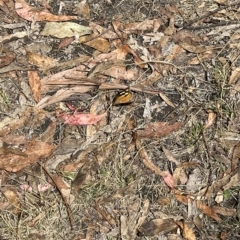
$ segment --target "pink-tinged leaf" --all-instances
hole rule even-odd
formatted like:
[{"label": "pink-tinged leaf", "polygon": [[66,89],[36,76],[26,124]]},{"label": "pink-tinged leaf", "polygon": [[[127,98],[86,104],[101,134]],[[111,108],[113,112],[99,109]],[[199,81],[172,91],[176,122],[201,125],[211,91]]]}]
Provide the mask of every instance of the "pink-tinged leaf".
[{"label": "pink-tinged leaf", "polygon": [[168,170],[167,172],[166,170],[165,175],[164,177],[163,175],[163,179],[166,184],[172,189],[174,188],[174,181],[173,177]]},{"label": "pink-tinged leaf", "polygon": [[26,184],[24,184],[20,186],[20,189],[24,192],[32,192],[33,190],[33,189],[30,185]]},{"label": "pink-tinged leaf", "polygon": [[29,21],[67,21],[75,19],[77,19],[77,16],[54,15],[51,13],[46,9],[35,8],[30,6],[23,0],[16,0],[15,3],[15,9],[18,15],[24,19],[28,20]]},{"label": "pink-tinged leaf", "polygon": [[41,193],[45,192],[51,188],[52,188],[52,185],[48,183],[44,184],[40,184],[37,186],[39,194],[40,193]]},{"label": "pink-tinged leaf", "polygon": [[57,116],[63,120],[64,120],[64,123],[71,125],[88,125],[95,124],[99,121],[108,114],[106,112],[104,113],[99,115],[91,114],[80,113],[70,114],[62,113],[64,114],[57,114]]}]

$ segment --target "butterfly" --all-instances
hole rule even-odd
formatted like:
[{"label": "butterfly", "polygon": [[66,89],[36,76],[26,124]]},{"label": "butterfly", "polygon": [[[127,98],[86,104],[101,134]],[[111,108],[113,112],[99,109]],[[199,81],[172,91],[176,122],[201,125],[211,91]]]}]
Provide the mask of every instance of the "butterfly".
[{"label": "butterfly", "polygon": [[113,105],[124,105],[132,103],[132,100],[131,102],[133,95],[133,94],[129,89],[125,89],[127,90],[122,91],[115,97],[113,101]]}]

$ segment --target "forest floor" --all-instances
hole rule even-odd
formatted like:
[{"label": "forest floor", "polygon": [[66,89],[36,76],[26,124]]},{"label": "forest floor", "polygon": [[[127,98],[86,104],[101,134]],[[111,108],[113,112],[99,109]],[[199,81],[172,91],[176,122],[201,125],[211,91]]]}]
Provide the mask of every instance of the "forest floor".
[{"label": "forest floor", "polygon": [[215,0],[193,1],[188,0],[176,1],[132,0],[48,1],[0,0],[0,157],[0,239],[38,239],[45,240],[116,239],[131,240],[136,239],[187,240],[225,240],[240,239],[240,111],[240,57],[240,1]]}]

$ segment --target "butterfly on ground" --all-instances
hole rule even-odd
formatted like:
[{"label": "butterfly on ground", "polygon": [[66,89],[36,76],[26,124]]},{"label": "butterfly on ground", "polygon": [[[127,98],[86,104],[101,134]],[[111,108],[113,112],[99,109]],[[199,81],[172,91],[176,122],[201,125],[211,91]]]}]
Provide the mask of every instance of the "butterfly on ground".
[{"label": "butterfly on ground", "polygon": [[129,89],[125,89],[127,90],[122,91],[119,93],[117,95],[114,99],[113,101],[113,105],[126,105],[132,103],[133,94]]}]

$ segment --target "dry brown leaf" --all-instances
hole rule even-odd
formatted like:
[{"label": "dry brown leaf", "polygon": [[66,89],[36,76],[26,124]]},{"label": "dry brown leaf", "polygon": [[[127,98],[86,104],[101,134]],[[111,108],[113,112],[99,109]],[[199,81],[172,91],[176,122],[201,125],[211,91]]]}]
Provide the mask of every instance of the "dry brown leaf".
[{"label": "dry brown leaf", "polygon": [[192,222],[188,222],[184,220],[183,223],[183,230],[182,228],[183,233],[183,237],[188,240],[196,240],[196,236],[195,236],[193,228],[193,224]]},{"label": "dry brown leaf", "polygon": [[168,159],[170,161],[174,163],[178,166],[181,162],[179,162],[167,148],[163,147],[162,148],[162,149],[164,153]]},{"label": "dry brown leaf", "polygon": [[187,38],[181,40],[181,42],[179,42],[179,45],[186,50],[193,53],[202,53],[208,50],[210,50],[206,48],[208,47],[202,46],[198,43],[200,42],[198,42],[193,39],[189,37],[185,37]]},{"label": "dry brown leaf", "polygon": [[[74,165],[72,164],[66,167],[65,168],[65,169],[69,169],[69,167],[80,167],[78,166],[83,165],[72,182],[71,187],[72,192],[76,194],[82,187],[91,181],[93,173],[97,173],[95,172],[99,169],[99,165],[96,160],[97,159],[92,158],[88,158],[86,163],[86,159],[84,159],[79,163],[74,163]],[[74,171],[78,170],[75,168]]]},{"label": "dry brown leaf", "polygon": [[146,166],[157,174],[163,177],[166,175],[161,169],[154,165],[154,164],[149,157],[147,152],[142,145],[140,140],[137,135],[136,137],[135,135],[136,141],[136,147],[138,150],[143,162]]},{"label": "dry brown leaf", "polygon": [[56,132],[57,123],[58,122],[54,121],[50,123],[46,130],[41,136],[41,141],[44,142],[51,144],[54,142],[54,136]]},{"label": "dry brown leaf", "polygon": [[67,37],[62,40],[61,41],[59,45],[58,46],[58,50],[59,50],[70,45],[74,40],[74,37]]},{"label": "dry brown leaf", "polygon": [[74,87],[65,89],[61,89],[56,92],[53,96],[47,96],[40,101],[35,107],[38,109],[44,108],[49,105],[55,103],[62,101],[71,96],[75,94],[76,93],[85,93],[90,91],[94,89],[94,87],[88,86],[78,86]]},{"label": "dry brown leaf", "polygon": [[205,214],[210,217],[214,219],[218,222],[221,222],[222,220],[217,214],[214,210],[214,209],[204,204],[199,200],[197,200],[196,203],[197,208],[199,209]]},{"label": "dry brown leaf", "polygon": [[111,226],[113,228],[117,226],[117,222],[115,218],[105,209],[103,207],[101,208],[96,202],[94,208],[98,211],[100,215],[102,215],[105,220],[107,220],[107,221]]},{"label": "dry brown leaf", "polygon": [[[203,202],[199,200],[196,200],[195,203],[196,203],[196,207],[202,211],[205,214],[210,217],[214,219],[218,222],[221,222],[222,220],[217,214],[213,207],[210,207],[205,204],[201,203]],[[174,197],[179,201],[186,205],[188,205],[189,201],[193,202],[194,200],[188,195],[183,195],[175,194]]]},{"label": "dry brown leaf", "polygon": [[[162,19],[157,19],[149,20],[151,19],[146,19],[145,21],[139,22],[123,24],[119,22],[115,21],[113,21],[113,25],[116,31],[117,28],[117,33],[119,33],[124,32],[128,34],[133,33],[137,33],[140,31],[154,31],[158,30],[162,23],[163,23]],[[122,36],[122,34],[121,34],[118,36]]]},{"label": "dry brown leaf", "polygon": [[5,120],[1,122],[0,131],[0,135],[1,137],[5,136],[12,131],[13,131],[18,128],[22,127],[25,122],[26,122],[28,118],[31,114],[31,113],[27,111],[23,111],[24,114],[21,113],[20,118],[16,120],[12,121],[12,118],[8,118],[8,117],[4,119]]},{"label": "dry brown leaf", "polygon": [[3,187],[1,188],[1,192],[3,193],[7,200],[9,205],[8,204],[8,209],[10,209],[14,212],[13,213],[17,215],[21,213],[22,209],[21,208],[21,203],[19,197],[19,195],[17,191],[14,187],[9,186],[7,187]]},{"label": "dry brown leaf", "polygon": [[210,127],[214,122],[216,118],[216,115],[212,110],[208,110],[208,120],[204,127],[205,129]]},{"label": "dry brown leaf", "polygon": [[186,205],[188,204],[188,201],[190,197],[191,196],[187,195],[174,194],[175,199],[182,203]]},{"label": "dry brown leaf", "polygon": [[70,188],[69,184],[64,181],[61,177],[55,174],[53,175],[51,175],[51,179],[52,179],[57,188],[60,192],[62,196],[65,200],[69,200],[67,201],[69,204]]},{"label": "dry brown leaf", "polygon": [[32,53],[28,52],[27,55],[27,59],[29,63],[38,67],[42,70],[46,70],[52,68],[56,66],[56,63],[54,59],[37,53]]},{"label": "dry brown leaf", "polygon": [[9,145],[18,145],[25,144],[26,142],[26,136],[18,135],[9,134],[7,135],[2,137],[1,140],[3,142]]},{"label": "dry brown leaf", "polygon": [[234,83],[239,79],[240,75],[240,67],[238,67],[233,70],[229,79],[228,85],[229,83],[229,85]]},{"label": "dry brown leaf", "polygon": [[169,26],[164,30],[164,34],[170,36],[172,36],[176,31],[175,25],[173,24],[175,24],[175,20],[174,15],[170,18],[169,22]]},{"label": "dry brown leaf", "polygon": [[231,163],[231,170],[233,171],[239,166],[240,152],[240,143],[238,143],[235,147],[233,153]]},{"label": "dry brown leaf", "polygon": [[178,226],[174,220],[170,219],[154,219],[152,220],[147,222],[142,225],[140,229],[139,229],[141,233],[145,236],[155,236],[160,234],[158,233],[164,232],[168,232],[173,231],[173,230],[178,228]]},{"label": "dry brown leaf", "polygon": [[66,21],[73,20],[79,18],[76,16],[69,16],[59,15],[59,16],[51,14],[47,9],[41,8],[36,8],[32,7],[29,5],[23,0],[16,0],[15,3],[15,9],[18,15],[24,19],[28,20],[29,21]]},{"label": "dry brown leaf", "polygon": [[223,207],[215,206],[212,207],[214,211],[215,212],[224,216],[231,216],[235,215],[236,211],[236,209],[231,209]]},{"label": "dry brown leaf", "polygon": [[101,37],[98,37],[86,42],[85,40],[84,43],[84,44],[93,48],[101,52],[102,52],[106,53],[110,51],[110,48],[111,46],[109,41]]},{"label": "dry brown leaf", "polygon": [[235,187],[239,186],[240,178],[240,167],[239,167],[235,169],[234,172],[233,176],[231,176],[230,181],[224,186],[223,187],[224,190],[230,189],[231,187]]},{"label": "dry brown leaf", "polygon": [[183,167],[178,167],[174,170],[173,174],[174,184],[177,185],[178,185],[178,183],[179,181],[181,185],[187,184],[185,183],[189,180],[188,179],[187,175]]},{"label": "dry brown leaf", "polygon": [[94,35],[99,35],[104,38],[107,39],[118,39],[118,35],[113,31],[107,28],[102,27],[102,26],[97,24],[93,22],[91,22],[89,23],[89,27],[91,27],[93,29]]},{"label": "dry brown leaf", "polygon": [[175,108],[175,106],[165,94],[161,93],[159,93],[159,95],[163,100],[166,104],[174,108]]},{"label": "dry brown leaf", "polygon": [[4,52],[3,50],[4,54],[3,56],[0,56],[0,68],[1,68],[8,65],[15,60],[16,56],[13,52],[7,51]]},{"label": "dry brown leaf", "polygon": [[14,152],[15,153],[3,153],[3,154],[0,160],[0,169],[3,169],[10,172],[17,172],[33,163],[37,162],[40,159],[49,157],[52,153],[55,147],[46,143],[34,140],[32,140],[29,142],[24,146],[22,154]]},{"label": "dry brown leaf", "polygon": [[40,101],[41,93],[41,82],[39,77],[36,71],[28,71],[28,76],[29,84],[33,94],[33,96],[36,102],[39,102]]},{"label": "dry brown leaf", "polygon": [[202,53],[198,54],[198,56],[193,58],[187,62],[187,64],[194,65],[196,65],[203,62],[208,61],[212,59],[216,56],[216,51],[212,50],[214,49],[209,49],[211,50],[208,50]]},{"label": "dry brown leaf", "polygon": [[158,138],[166,136],[170,134],[171,132],[176,131],[182,127],[184,123],[180,122],[175,122],[174,124],[170,124],[167,122],[155,122],[147,125],[144,130],[137,130],[137,133],[140,138]]},{"label": "dry brown leaf", "polygon": [[121,238],[124,240],[131,240],[136,238],[137,232],[137,231],[145,220],[147,216],[148,212],[149,204],[150,204],[149,200],[145,200],[143,204],[144,204],[141,210],[140,201],[137,201],[130,206],[128,208],[128,219],[126,216],[122,214],[120,217],[120,222],[121,230],[120,228],[121,234]]},{"label": "dry brown leaf", "polygon": [[113,59],[115,60],[110,60],[102,62],[97,63],[92,69],[89,73],[88,76],[88,77],[93,79],[97,77],[97,76],[102,74],[106,74],[107,71],[108,73],[109,74],[116,75],[115,71],[117,71],[121,70],[125,72],[126,72],[125,67],[125,61],[121,59]]},{"label": "dry brown leaf", "polygon": [[208,186],[202,189],[197,193],[196,192],[196,196],[197,196],[214,197],[229,181],[230,177],[231,179],[231,174],[229,174],[227,175],[221,179],[217,180],[218,181],[213,182],[211,186]]},{"label": "dry brown leaf", "polygon": [[76,13],[81,16],[86,20],[89,20],[90,18],[90,9],[88,4],[86,0],[84,0],[79,3],[78,4],[76,7],[75,13]]}]

